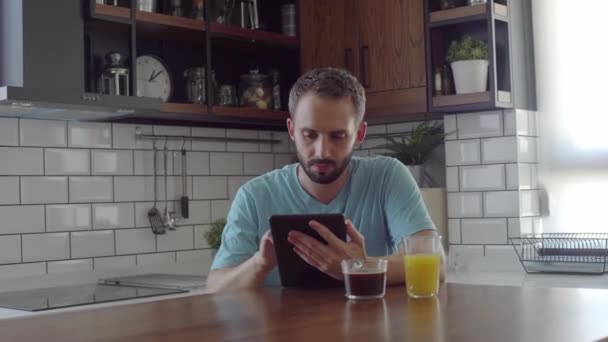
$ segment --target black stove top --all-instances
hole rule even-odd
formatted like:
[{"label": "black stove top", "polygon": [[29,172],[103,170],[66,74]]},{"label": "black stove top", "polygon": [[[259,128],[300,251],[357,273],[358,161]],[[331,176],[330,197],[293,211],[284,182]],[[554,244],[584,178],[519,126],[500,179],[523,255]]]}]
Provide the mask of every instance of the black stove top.
[{"label": "black stove top", "polygon": [[39,311],[83,305],[116,301],[187,292],[187,291],[176,289],[166,289],[139,287],[96,284],[79,285],[30,290],[0,293],[0,307],[29,311]]}]

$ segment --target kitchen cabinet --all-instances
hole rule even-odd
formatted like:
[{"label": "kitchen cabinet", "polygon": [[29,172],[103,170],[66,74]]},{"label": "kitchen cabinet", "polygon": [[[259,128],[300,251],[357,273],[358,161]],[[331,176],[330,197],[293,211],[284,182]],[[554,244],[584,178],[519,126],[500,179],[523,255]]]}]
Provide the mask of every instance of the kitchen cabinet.
[{"label": "kitchen cabinet", "polygon": [[347,69],[357,77],[365,87],[367,96],[367,117],[401,116],[408,113],[426,113],[426,89],[424,27],[424,14],[422,2],[417,0],[350,0],[326,1],[314,0],[300,2],[301,59],[303,72],[316,67],[338,67]]}]

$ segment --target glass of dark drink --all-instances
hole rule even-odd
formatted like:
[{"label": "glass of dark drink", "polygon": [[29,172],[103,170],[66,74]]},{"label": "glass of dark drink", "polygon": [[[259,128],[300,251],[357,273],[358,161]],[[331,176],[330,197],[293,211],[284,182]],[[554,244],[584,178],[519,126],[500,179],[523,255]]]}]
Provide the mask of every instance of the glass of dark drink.
[{"label": "glass of dark drink", "polygon": [[345,289],[347,298],[357,300],[379,299],[384,297],[386,285],[387,259],[346,259],[341,262],[342,271],[344,275]]}]

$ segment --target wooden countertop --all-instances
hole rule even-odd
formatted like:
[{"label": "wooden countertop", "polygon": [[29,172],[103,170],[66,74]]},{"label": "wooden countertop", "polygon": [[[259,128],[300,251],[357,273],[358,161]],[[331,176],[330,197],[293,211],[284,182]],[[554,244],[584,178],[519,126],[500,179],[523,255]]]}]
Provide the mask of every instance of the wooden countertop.
[{"label": "wooden countertop", "polygon": [[443,284],[438,299],[408,300],[403,287],[388,288],[384,300],[364,302],[353,302],[345,299],[342,290],[311,291],[273,288],[214,295],[203,295],[107,308],[10,320],[0,321],[0,340],[5,341],[109,341],[319,341],[467,341],[596,341],[608,336],[608,290],[506,287],[477,285]]}]

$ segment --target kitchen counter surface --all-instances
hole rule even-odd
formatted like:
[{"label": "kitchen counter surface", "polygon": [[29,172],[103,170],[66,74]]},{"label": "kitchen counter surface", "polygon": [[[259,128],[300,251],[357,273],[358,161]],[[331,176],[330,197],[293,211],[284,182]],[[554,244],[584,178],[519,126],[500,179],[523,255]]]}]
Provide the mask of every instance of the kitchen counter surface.
[{"label": "kitchen counter surface", "polygon": [[312,341],[319,340],[342,341],[500,341],[596,341],[608,337],[608,329],[604,313],[608,303],[608,291],[595,289],[573,289],[475,285],[450,283],[442,285],[438,297],[418,300],[408,299],[404,286],[388,287],[385,299],[359,302],[345,299],[342,289],[308,290],[269,288],[212,295],[202,295],[85,311],[0,321],[0,329],[3,338],[9,341],[150,341]]},{"label": "kitchen counter surface", "polygon": [[[447,283],[462,284],[489,285],[552,288],[573,288],[608,289],[608,274],[602,275],[577,275],[555,274],[527,274],[523,272],[460,272],[450,271],[447,276]],[[37,312],[32,312],[2,308],[0,308],[0,320],[5,319],[70,312],[147,302],[158,301],[203,294],[205,289],[198,289],[186,293],[167,295],[89,305],[78,306],[60,309]]]}]

